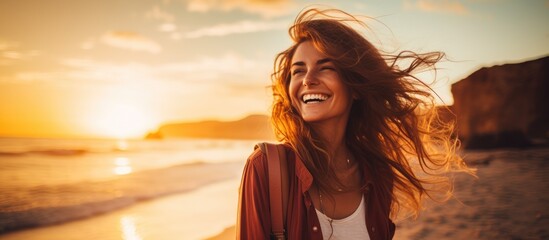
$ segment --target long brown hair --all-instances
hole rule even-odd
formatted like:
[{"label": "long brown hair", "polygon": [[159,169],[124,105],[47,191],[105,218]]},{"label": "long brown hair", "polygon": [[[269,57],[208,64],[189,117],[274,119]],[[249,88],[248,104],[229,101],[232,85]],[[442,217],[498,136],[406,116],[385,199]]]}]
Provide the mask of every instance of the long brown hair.
[{"label": "long brown hair", "polygon": [[[395,55],[383,55],[362,35],[351,27],[348,23],[366,24],[351,15],[339,10],[328,10],[308,9],[299,14],[289,32],[294,45],[277,55],[272,76],[272,87],[274,98],[272,109],[272,122],[278,140],[290,144],[312,174],[318,187],[333,191],[340,183],[333,168],[329,165],[329,155],[324,144],[291,104],[288,88],[290,80],[290,64],[297,47],[302,42],[311,41],[317,49],[333,61],[345,85],[349,87],[356,99],[352,104],[345,137],[346,144],[359,163],[370,171],[362,174],[370,174],[376,186],[391,202],[391,212],[394,218],[399,213],[417,215],[425,196],[433,197],[433,193],[442,190],[448,197],[452,190],[447,172],[454,170],[470,171],[456,152],[459,142],[451,136],[454,124],[441,122],[438,117],[433,98],[427,85],[412,75],[416,70],[434,69],[434,64],[444,57],[444,53],[436,52],[421,54],[405,51]],[[409,66],[403,69],[397,65],[403,61],[409,62]]]}]

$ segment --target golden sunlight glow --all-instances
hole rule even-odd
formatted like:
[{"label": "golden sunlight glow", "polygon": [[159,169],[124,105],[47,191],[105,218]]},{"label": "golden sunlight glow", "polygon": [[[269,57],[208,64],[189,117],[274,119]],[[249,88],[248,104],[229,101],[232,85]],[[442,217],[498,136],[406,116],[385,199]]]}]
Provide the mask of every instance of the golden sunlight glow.
[{"label": "golden sunlight glow", "polygon": [[105,104],[101,108],[97,110],[99,112],[94,113],[94,119],[90,119],[89,122],[93,132],[98,134],[111,137],[120,138],[142,137],[150,129],[156,127],[150,116],[136,106],[121,104],[115,104],[109,105]]},{"label": "golden sunlight glow", "polygon": [[130,165],[130,161],[128,158],[124,157],[117,157],[114,162],[116,166],[113,170],[113,172],[117,175],[125,175],[131,173],[133,170],[131,166]]},{"label": "golden sunlight glow", "polygon": [[120,139],[118,140],[117,140],[115,149],[120,151],[124,151],[128,150],[129,146],[128,142],[126,140]]}]

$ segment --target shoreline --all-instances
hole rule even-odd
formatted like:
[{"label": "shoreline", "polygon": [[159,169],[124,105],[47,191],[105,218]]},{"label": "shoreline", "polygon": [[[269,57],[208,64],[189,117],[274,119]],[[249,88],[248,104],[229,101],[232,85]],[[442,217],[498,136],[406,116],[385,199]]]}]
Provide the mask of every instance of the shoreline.
[{"label": "shoreline", "polygon": [[191,239],[202,240],[223,231],[227,226],[231,226],[236,221],[236,209],[238,197],[238,187],[240,183],[240,178],[234,178],[224,181],[211,184],[190,192],[168,196],[150,201],[141,202],[125,208],[88,218],[41,227],[18,230],[0,235],[0,240],[16,240],[20,239],[35,240],[80,239],[174,239],[174,236],[185,236],[185,239]]},{"label": "shoreline", "polygon": [[[218,183],[229,181],[240,176],[242,163],[236,162],[227,162],[217,164],[195,163],[175,165],[170,167],[148,170],[125,176],[118,177],[96,182],[86,182],[74,184],[43,186],[34,189],[43,192],[41,196],[45,201],[35,202],[25,198],[24,194],[11,196],[11,200],[3,201],[4,206],[33,207],[29,209],[0,211],[0,235],[40,227],[46,227],[91,218],[144,203],[182,194],[188,194]],[[52,202],[52,199],[59,199],[60,195],[74,201],[69,204],[65,202]],[[87,194],[102,195],[102,198],[83,198]]]}]

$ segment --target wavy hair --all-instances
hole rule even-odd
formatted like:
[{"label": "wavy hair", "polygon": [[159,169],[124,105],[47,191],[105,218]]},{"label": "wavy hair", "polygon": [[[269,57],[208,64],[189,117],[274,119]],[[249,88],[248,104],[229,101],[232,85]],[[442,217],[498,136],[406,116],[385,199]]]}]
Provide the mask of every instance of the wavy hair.
[{"label": "wavy hair", "polygon": [[[292,46],[277,55],[272,76],[273,103],[272,108],[272,123],[278,140],[289,144],[303,161],[313,176],[319,188],[333,191],[342,185],[328,161],[330,157],[325,146],[315,132],[302,118],[296,109],[292,106],[289,93],[291,59],[300,43],[311,41],[316,48],[330,58],[336,66],[344,84],[350,88],[356,100],[352,104],[349,118],[346,129],[345,142],[360,165],[370,170],[366,174],[370,174],[376,186],[391,202],[391,217],[418,215],[425,197],[437,200],[434,193],[444,193],[445,198],[450,197],[453,190],[448,171],[461,171],[472,172],[456,153],[460,141],[452,136],[454,123],[442,122],[438,116],[430,88],[413,74],[421,70],[435,69],[434,65],[445,56],[442,52],[434,52],[419,54],[409,51],[382,55],[378,49],[349,24],[357,23],[366,28],[365,23],[345,12],[333,9],[321,10],[313,8],[301,12],[289,30],[289,34],[293,42]],[[398,67],[405,61],[408,66],[404,68]]]}]

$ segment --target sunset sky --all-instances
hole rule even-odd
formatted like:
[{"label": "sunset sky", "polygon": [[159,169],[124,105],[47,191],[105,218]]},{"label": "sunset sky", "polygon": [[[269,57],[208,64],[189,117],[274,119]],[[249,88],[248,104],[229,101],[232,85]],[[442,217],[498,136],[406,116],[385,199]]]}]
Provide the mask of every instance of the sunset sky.
[{"label": "sunset sky", "polygon": [[387,50],[444,51],[452,61],[441,64],[442,69],[438,74],[439,82],[434,88],[446,104],[451,104],[450,84],[457,81],[483,66],[535,59],[549,54],[549,0],[357,0],[353,1],[249,0],[51,0],[47,1],[13,0],[1,0],[0,5],[0,136],[59,137],[139,137],[163,123],[209,119],[233,120],[255,113],[268,114],[270,95],[268,88],[274,56],[290,45],[287,30],[298,12],[310,4],[320,4],[375,18],[379,21],[368,20],[372,30],[364,32],[375,45]]}]

